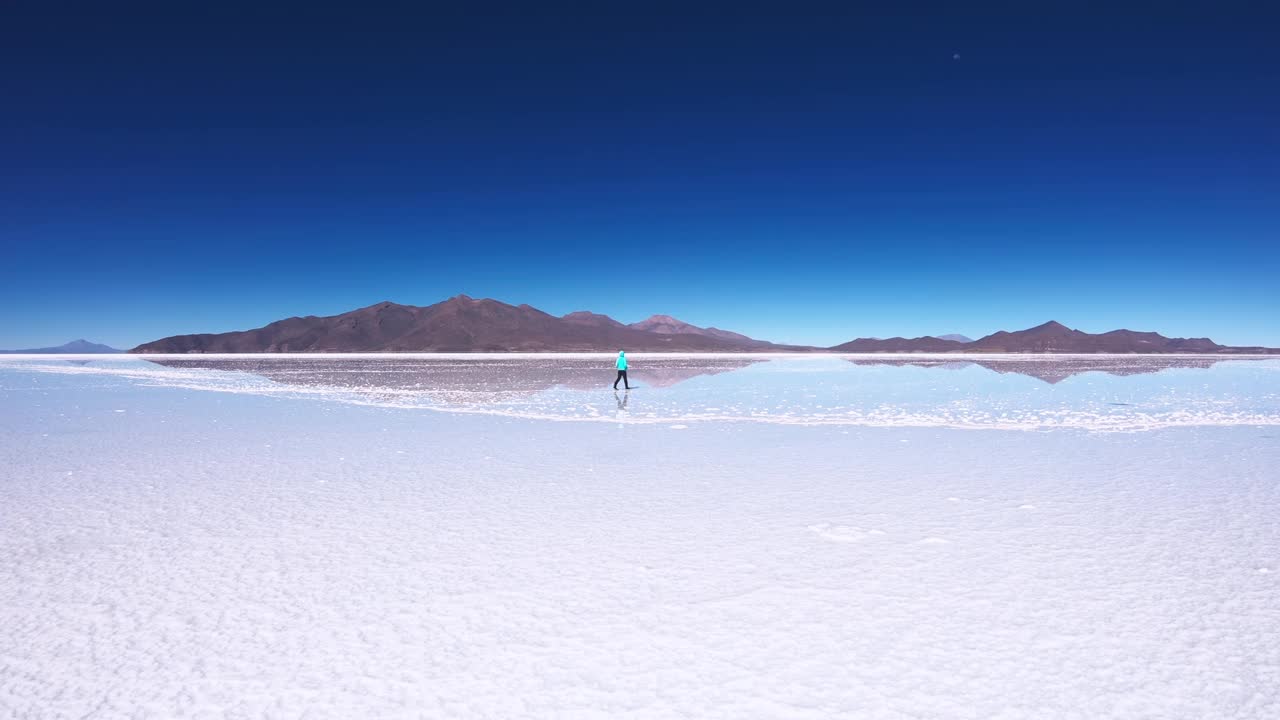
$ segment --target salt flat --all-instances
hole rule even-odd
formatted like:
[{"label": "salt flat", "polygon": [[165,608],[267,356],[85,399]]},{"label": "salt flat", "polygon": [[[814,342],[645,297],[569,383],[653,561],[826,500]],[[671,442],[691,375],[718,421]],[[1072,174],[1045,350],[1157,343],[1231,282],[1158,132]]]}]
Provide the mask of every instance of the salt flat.
[{"label": "salt flat", "polygon": [[0,366],[0,717],[1273,718],[1280,713],[1280,360],[1141,358],[634,357],[634,392],[613,394],[607,357],[225,358],[14,358]]}]

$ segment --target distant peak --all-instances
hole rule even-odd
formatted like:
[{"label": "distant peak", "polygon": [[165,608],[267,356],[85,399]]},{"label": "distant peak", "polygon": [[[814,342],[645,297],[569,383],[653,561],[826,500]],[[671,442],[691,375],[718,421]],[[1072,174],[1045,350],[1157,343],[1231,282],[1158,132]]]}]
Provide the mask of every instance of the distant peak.
[{"label": "distant peak", "polygon": [[643,320],[629,325],[632,327],[644,329],[662,327],[672,328],[691,327],[695,327],[690,324],[669,315],[661,314],[655,314]]},{"label": "distant peak", "polygon": [[90,353],[94,354],[103,353],[117,353],[122,351],[108,346],[81,338],[70,341],[60,346],[54,347],[0,352],[9,352],[43,354],[56,353],[75,353],[79,354]]},{"label": "distant peak", "polygon": [[451,301],[456,301],[460,302],[464,301],[469,302],[473,302],[475,299],[465,294],[461,293],[448,299]]},{"label": "distant peak", "polygon": [[1051,320],[1047,322],[1029,329],[1031,330],[1069,330],[1068,327],[1054,320]]},{"label": "distant peak", "polygon": [[358,308],[357,311],[362,310],[381,310],[393,307],[401,307],[401,305],[389,300],[383,300],[361,308]]}]

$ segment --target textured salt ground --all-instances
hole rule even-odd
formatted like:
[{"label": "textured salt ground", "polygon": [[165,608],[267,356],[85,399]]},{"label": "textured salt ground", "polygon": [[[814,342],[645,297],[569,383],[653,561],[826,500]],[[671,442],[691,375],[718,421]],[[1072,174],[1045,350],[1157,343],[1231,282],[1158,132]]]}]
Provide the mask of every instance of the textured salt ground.
[{"label": "textured salt ground", "polygon": [[1274,427],[1173,429],[1134,434],[970,432],[943,429],[835,428],[703,423],[678,431],[655,425],[551,423],[131,386],[111,379],[72,377],[35,383],[5,375],[0,403],[0,717],[449,717],[1270,718],[1280,716],[1280,487]]}]

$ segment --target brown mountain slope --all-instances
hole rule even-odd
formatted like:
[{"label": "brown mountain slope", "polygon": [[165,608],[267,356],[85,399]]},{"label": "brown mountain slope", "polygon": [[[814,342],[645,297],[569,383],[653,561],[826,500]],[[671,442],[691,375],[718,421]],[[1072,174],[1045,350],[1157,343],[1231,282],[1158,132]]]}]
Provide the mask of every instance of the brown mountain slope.
[{"label": "brown mountain slope", "polygon": [[758,344],[764,341],[758,341],[741,334],[712,327],[703,328],[695,326],[667,315],[654,315],[646,319],[626,326],[635,329],[664,335],[677,334],[688,334],[699,335],[750,344]]},{"label": "brown mountain slope", "polygon": [[627,326],[606,315],[595,313],[588,311],[575,311],[560,317],[564,321],[576,324],[595,327],[600,327],[623,328]]},{"label": "brown mountain slope", "polygon": [[1153,332],[1137,332],[1123,329],[1097,334],[1092,334],[1069,328],[1054,320],[1022,331],[1000,331],[968,343],[956,342],[933,337],[876,339],[862,338],[828,349],[839,352],[950,353],[1058,353],[1161,354],[1166,353],[1277,354],[1280,350],[1258,347],[1240,347],[1222,346],[1207,338],[1169,338]]},{"label": "brown mountain slope", "polygon": [[1126,330],[1116,330],[1099,334],[1092,334],[1069,328],[1054,320],[1029,329],[1013,332],[1000,331],[964,345],[962,350],[969,352],[1104,353],[1194,353],[1221,352],[1230,350],[1206,338],[1169,338],[1153,332],[1137,332]]},{"label": "brown mountain slope", "polygon": [[384,302],[335,316],[288,318],[254,330],[216,334],[180,335],[140,345],[132,353],[369,352],[572,351],[629,349],[636,351],[731,351],[788,348],[746,338],[742,340],[690,332],[658,333],[625,326],[603,315],[581,312],[558,318],[527,305],[514,306],[490,299],[475,299],[462,295],[424,308]]},{"label": "brown mountain slope", "polygon": [[896,337],[884,339],[876,338],[861,338],[830,348],[831,351],[856,353],[869,352],[882,352],[901,353],[924,352],[931,353],[954,352],[965,346],[960,342],[929,336],[914,338],[908,338]]},{"label": "brown mountain slope", "polygon": [[[701,328],[661,314],[628,326],[603,315],[582,311],[556,317],[527,305],[515,306],[489,299],[475,299],[462,295],[424,308],[384,302],[335,316],[289,318],[252,330],[215,334],[179,335],[140,345],[132,353],[397,352],[603,351],[607,350],[711,352],[809,351],[817,348],[777,345],[714,328]],[[1256,347],[1226,347],[1205,338],[1168,338],[1157,333],[1119,330],[1094,335],[1051,322],[1025,330],[995,332],[969,344],[935,337],[873,339],[864,337],[828,349],[840,353],[1169,353],[1276,354],[1279,350]]]}]

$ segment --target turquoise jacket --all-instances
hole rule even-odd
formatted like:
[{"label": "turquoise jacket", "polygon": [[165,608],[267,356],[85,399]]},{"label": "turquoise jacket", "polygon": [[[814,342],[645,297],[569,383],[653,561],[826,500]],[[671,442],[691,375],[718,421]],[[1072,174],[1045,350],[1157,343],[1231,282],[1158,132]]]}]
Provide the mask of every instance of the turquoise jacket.
[{"label": "turquoise jacket", "polygon": [[625,355],[625,352],[620,352],[616,364],[617,370],[623,371],[627,370],[627,363]]}]

